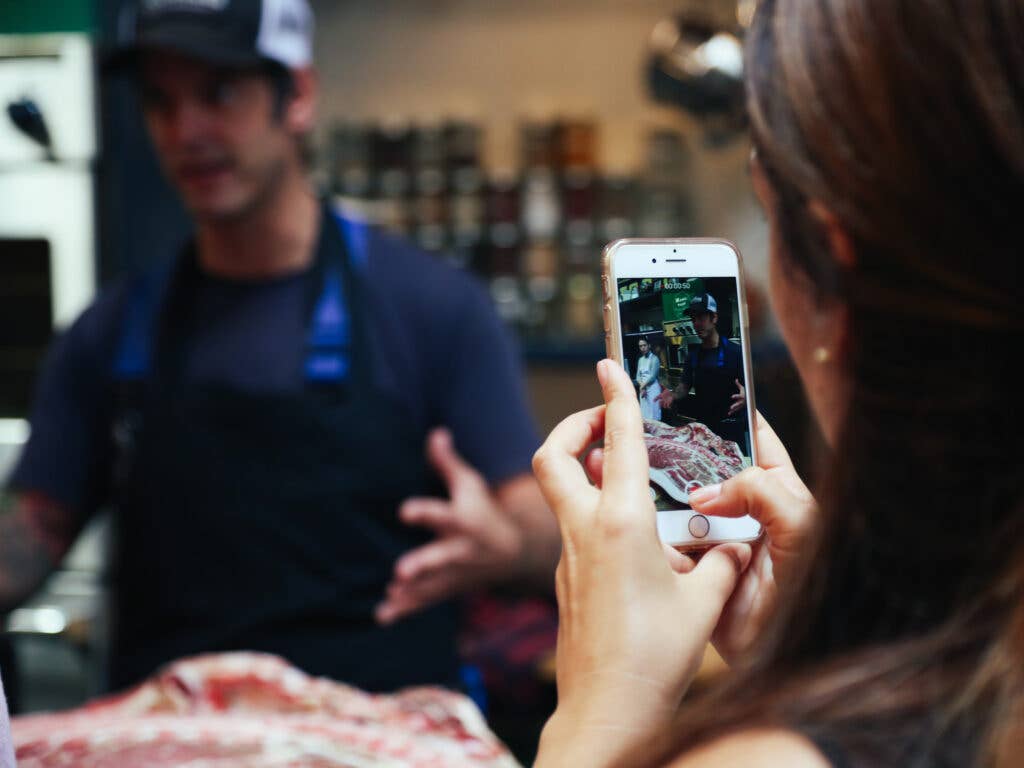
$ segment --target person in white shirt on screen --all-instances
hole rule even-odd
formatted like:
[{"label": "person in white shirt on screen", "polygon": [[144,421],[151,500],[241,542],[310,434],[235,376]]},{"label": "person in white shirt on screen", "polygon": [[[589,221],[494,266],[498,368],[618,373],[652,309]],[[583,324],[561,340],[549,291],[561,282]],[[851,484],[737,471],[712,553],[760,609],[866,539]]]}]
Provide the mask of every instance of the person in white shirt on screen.
[{"label": "person in white shirt on screen", "polygon": [[660,360],[651,350],[648,342],[642,339],[639,343],[640,355],[638,359],[636,381],[639,387],[639,396],[642,416],[646,419],[661,420],[661,407],[658,398],[662,391],[658,377],[660,372]]}]

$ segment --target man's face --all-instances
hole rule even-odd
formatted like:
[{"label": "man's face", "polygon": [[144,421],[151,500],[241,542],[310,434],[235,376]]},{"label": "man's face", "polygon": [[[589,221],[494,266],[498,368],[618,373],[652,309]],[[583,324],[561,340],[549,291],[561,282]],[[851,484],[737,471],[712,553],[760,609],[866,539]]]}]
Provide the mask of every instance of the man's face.
[{"label": "man's face", "polygon": [[697,312],[692,317],[694,327],[697,334],[704,341],[709,335],[714,327],[717,320],[717,314],[708,312]]},{"label": "man's face", "polygon": [[639,349],[641,356],[645,356],[648,352],[649,347],[647,341],[639,341]]},{"label": "man's face", "polygon": [[141,102],[148,131],[165,174],[181,195],[183,202],[197,219],[234,218],[246,212],[273,188],[291,162],[297,162],[294,139],[274,113],[275,92],[271,80],[260,72],[230,70],[170,52],[150,51],[140,63]]}]

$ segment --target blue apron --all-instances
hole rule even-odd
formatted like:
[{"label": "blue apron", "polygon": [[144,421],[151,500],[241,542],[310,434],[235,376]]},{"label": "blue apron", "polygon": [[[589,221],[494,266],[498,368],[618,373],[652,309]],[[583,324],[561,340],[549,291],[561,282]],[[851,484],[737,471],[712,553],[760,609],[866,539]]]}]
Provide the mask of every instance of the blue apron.
[{"label": "blue apron", "polygon": [[375,387],[361,261],[365,261],[365,232],[338,218],[325,204],[316,260],[308,278],[309,330],[303,391],[284,394],[257,394],[215,384],[183,381],[182,362],[191,327],[190,307],[201,275],[193,249],[186,250],[165,279],[140,284],[128,300],[125,328],[115,366],[122,393],[114,425],[117,561],[110,683],[114,689],[139,680],[167,661],[193,653],[245,649],[277,653],[311,674],[323,675],[371,690],[389,690],[409,684],[456,684],[455,611],[451,603],[437,606],[387,628],[378,627],[372,617],[399,555],[427,540],[428,534],[399,522],[396,509],[405,498],[440,491],[424,457],[424,430],[401,416],[403,409],[382,407],[387,397]]}]

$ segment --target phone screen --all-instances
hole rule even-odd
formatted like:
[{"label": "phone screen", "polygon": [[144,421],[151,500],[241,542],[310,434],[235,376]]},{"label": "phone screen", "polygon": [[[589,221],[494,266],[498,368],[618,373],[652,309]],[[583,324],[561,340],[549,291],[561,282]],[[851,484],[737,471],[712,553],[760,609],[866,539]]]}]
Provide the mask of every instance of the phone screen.
[{"label": "phone screen", "polygon": [[650,491],[658,511],[689,509],[689,495],[694,489],[723,481],[753,464],[751,427],[746,399],[748,375],[745,364],[743,328],[737,279],[733,277],[644,277],[618,277],[616,286],[624,367],[633,381],[643,417],[650,468]]}]

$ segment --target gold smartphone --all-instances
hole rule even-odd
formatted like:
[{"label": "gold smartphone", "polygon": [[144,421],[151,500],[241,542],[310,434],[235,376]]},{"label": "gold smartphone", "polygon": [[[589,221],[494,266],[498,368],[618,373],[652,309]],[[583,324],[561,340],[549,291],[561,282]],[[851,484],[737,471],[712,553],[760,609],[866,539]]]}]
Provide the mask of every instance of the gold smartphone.
[{"label": "gold smartphone", "polygon": [[688,504],[689,494],[698,487],[719,483],[758,462],[754,428],[755,411],[747,314],[741,257],[735,245],[723,240],[682,238],[678,239],[624,239],[611,242],[603,251],[604,326],[608,356],[621,364],[634,382],[642,413],[649,460],[649,483],[661,539],[679,549],[703,549],[718,543],[755,540],[761,535],[760,525],[751,517],[732,518],[705,516],[694,512]]}]

